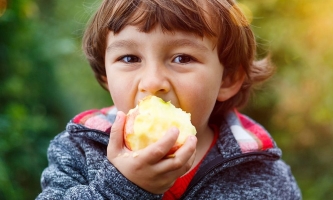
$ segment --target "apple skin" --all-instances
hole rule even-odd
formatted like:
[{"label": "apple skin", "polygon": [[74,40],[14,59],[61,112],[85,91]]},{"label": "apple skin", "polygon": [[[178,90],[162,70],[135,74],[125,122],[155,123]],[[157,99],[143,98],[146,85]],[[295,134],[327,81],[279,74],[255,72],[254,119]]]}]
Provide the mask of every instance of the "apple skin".
[{"label": "apple skin", "polygon": [[124,139],[126,147],[131,150],[135,150],[134,149],[131,144],[131,137],[134,133],[134,126],[135,118],[139,113],[139,109],[137,106],[133,111],[132,113],[129,112],[126,117],[126,120],[124,130]]},{"label": "apple skin", "polygon": [[143,99],[139,101],[138,105],[127,113],[125,125],[124,130],[124,142],[127,148],[133,151],[136,151],[142,149],[155,142],[159,140],[171,127],[175,127],[179,129],[179,135],[177,140],[173,146],[166,155],[171,155],[181,147],[184,143],[186,139],[189,135],[195,135],[196,131],[195,127],[191,124],[190,117],[190,113],[187,113],[179,108],[177,108],[169,102],[166,102],[160,98],[155,96],[148,96]]}]

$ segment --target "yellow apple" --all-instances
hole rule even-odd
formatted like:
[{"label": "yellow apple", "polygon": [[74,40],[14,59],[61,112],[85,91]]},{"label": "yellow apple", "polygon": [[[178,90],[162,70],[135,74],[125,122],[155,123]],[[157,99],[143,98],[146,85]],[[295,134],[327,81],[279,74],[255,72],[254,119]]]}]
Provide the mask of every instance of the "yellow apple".
[{"label": "yellow apple", "polygon": [[162,99],[158,97],[154,96],[147,96],[139,102],[137,106],[129,111],[127,115],[126,120],[124,134],[124,138],[126,147],[132,151],[136,151],[142,149],[151,144],[157,141],[172,127],[177,127],[179,130],[179,135],[177,140],[173,147],[169,150],[168,155],[172,154],[179,148],[183,145],[186,139],[190,135],[195,135],[196,131],[195,127],[191,124],[191,117],[190,113],[187,113],[180,108],[176,108],[170,101],[166,102]]}]

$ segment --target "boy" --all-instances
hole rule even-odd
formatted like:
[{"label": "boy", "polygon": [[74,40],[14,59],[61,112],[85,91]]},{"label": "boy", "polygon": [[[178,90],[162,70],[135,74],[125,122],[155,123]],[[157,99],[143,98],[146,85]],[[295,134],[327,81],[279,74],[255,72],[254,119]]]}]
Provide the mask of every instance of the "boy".
[{"label": "boy", "polygon": [[[83,46],[88,59],[99,83],[109,91],[115,106],[98,111],[92,110],[77,115],[67,126],[66,131],[57,136],[51,143],[48,151],[49,167],[45,169],[42,175],[42,192],[36,199],[301,199],[300,192],[288,166],[280,160],[281,152],[264,129],[248,118],[237,112],[235,108],[244,105],[248,97],[252,85],[268,78],[273,70],[265,61],[255,62],[255,41],[251,30],[244,16],[232,0],[175,0],[171,1],[157,0],[104,0],[87,29],[84,37]],[[175,152],[175,158],[164,158],[177,139],[178,130],[172,127],[162,139],[140,151],[139,156],[123,156],[133,153],[124,146],[123,133],[125,114],[147,95],[154,95],[171,102],[191,114],[191,120],[197,131],[197,135],[188,137],[184,145]]]}]

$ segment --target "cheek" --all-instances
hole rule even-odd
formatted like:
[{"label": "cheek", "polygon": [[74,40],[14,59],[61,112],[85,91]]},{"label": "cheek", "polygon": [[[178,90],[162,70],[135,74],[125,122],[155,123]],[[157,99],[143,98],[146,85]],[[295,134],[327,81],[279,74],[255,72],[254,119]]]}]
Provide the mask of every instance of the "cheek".
[{"label": "cheek", "polygon": [[216,102],[218,91],[218,89],[215,83],[215,87],[213,84],[212,87],[200,86],[190,92],[190,90],[183,96],[185,103],[184,107],[182,108],[186,110],[186,111],[191,113],[191,118],[192,122],[197,128],[200,127],[207,125],[210,115],[213,109]]},{"label": "cheek", "polygon": [[209,118],[214,107],[218,96],[222,78],[218,76],[214,75],[210,75],[212,76],[208,76],[203,79],[201,79],[195,84],[194,85],[192,90],[187,90],[186,94],[187,98],[190,98],[188,102],[190,102],[190,108],[187,109],[189,109],[192,116],[192,121],[194,125],[199,127],[202,126],[207,125]]},{"label": "cheek", "polygon": [[193,110],[192,109],[191,115],[193,124],[197,127],[199,127],[207,124],[211,113],[214,107],[216,101],[214,97],[210,97],[206,96],[206,98],[196,98],[196,99],[191,106]]},{"label": "cheek", "polygon": [[129,91],[129,87],[128,89],[125,83],[113,76],[109,76],[108,79],[108,86],[109,92],[114,104],[117,108],[117,109],[126,113],[129,109],[128,103],[127,100],[129,96],[129,93],[123,91]]}]

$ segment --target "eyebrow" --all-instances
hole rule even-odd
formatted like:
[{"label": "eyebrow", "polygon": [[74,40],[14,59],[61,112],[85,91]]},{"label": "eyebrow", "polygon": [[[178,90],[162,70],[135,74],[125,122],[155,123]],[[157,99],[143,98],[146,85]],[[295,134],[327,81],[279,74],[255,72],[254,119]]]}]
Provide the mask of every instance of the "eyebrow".
[{"label": "eyebrow", "polygon": [[206,46],[199,44],[191,40],[187,39],[175,39],[177,40],[172,40],[167,42],[167,46],[170,47],[183,47],[183,46],[192,48],[197,49],[201,51],[206,51],[209,49]]},{"label": "eyebrow", "polygon": [[138,46],[138,44],[131,40],[118,40],[120,41],[116,41],[112,43],[108,46],[106,50],[107,52],[113,50],[123,48],[133,48]]}]

